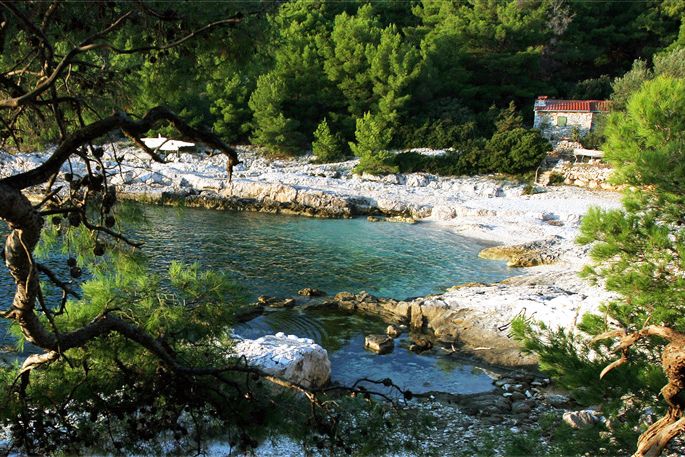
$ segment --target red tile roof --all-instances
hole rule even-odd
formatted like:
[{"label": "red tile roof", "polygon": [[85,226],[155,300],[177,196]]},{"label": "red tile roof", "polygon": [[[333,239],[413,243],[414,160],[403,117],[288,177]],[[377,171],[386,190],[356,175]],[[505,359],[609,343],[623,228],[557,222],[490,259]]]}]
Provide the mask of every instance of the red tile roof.
[{"label": "red tile roof", "polygon": [[606,100],[561,100],[549,99],[545,97],[538,97],[535,103],[534,110],[537,111],[556,111],[589,112],[604,112],[609,111],[610,102]]}]

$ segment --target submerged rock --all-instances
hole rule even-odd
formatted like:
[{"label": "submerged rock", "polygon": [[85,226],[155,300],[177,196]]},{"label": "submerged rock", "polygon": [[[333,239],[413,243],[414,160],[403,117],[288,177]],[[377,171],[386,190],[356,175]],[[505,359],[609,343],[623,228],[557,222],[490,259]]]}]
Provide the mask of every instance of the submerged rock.
[{"label": "submerged rock", "polygon": [[408,311],[404,302],[397,302],[396,300],[376,297],[363,291],[356,295],[346,292],[341,292],[335,295],[331,303],[344,311],[355,312],[377,316],[389,322],[406,323],[407,319]]},{"label": "submerged rock", "polygon": [[413,217],[397,216],[390,216],[392,217],[387,217],[385,220],[389,222],[393,222],[404,223],[413,224],[417,223],[417,219],[416,221]]},{"label": "submerged rock", "polygon": [[409,351],[420,353],[429,350],[433,348],[433,342],[428,339],[424,337],[415,337],[409,347]]},{"label": "submerged rock", "polygon": [[294,307],[296,303],[295,299],[291,298],[278,298],[266,296],[258,296],[258,303],[273,308],[290,308]]},{"label": "submerged rock", "polygon": [[298,295],[310,297],[320,297],[328,295],[324,291],[314,288],[304,288],[296,292],[299,294]]},{"label": "submerged rock", "polygon": [[386,330],[386,334],[390,337],[392,338],[396,338],[402,334],[401,330],[398,326],[394,325],[389,325]]},{"label": "submerged rock", "polygon": [[375,352],[379,354],[386,354],[391,352],[394,348],[394,343],[393,339],[385,335],[368,335],[365,339],[365,349]]},{"label": "submerged rock", "polygon": [[236,310],[234,317],[236,322],[240,323],[249,321],[260,315],[264,313],[264,306],[260,304],[256,304],[252,305],[246,305],[241,307]]},{"label": "submerged rock", "polygon": [[241,357],[245,357],[247,364],[259,369],[268,374],[298,385],[308,388],[316,388],[324,386],[330,381],[331,369],[331,364],[326,350],[309,338],[299,338],[293,335],[286,335],[280,332],[275,335],[269,335],[253,340],[242,340],[237,342],[234,348],[236,354]]}]

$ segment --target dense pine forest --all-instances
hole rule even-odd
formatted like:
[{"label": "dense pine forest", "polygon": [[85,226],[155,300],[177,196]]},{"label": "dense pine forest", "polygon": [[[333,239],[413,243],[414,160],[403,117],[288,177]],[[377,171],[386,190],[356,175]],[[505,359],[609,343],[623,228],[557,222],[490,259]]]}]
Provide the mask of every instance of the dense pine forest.
[{"label": "dense pine forest", "polygon": [[[229,33],[200,37],[181,46],[140,55],[118,55],[84,72],[82,80],[73,80],[84,96],[91,93],[95,110],[102,108],[104,93],[112,104],[139,113],[162,103],[197,125],[209,125],[229,143],[253,143],[274,155],[296,155],[312,149],[323,162],[354,155],[362,157],[360,169],[375,172],[423,169],[448,175],[492,171],[519,172],[540,158],[545,142],[520,128],[531,125],[533,99],[540,94],[558,98],[601,99],[611,97],[613,80],[628,71],[635,61],[649,64],[654,54],[678,45],[680,2],[579,2],[560,0],[530,1],[430,1],[334,2],[303,0],[281,3],[231,3],[230,9],[246,15]],[[142,26],[139,34],[119,33],[118,45],[155,44],[184,34],[183,21],[173,30]],[[411,155],[396,160],[379,152],[389,148],[401,149],[414,147],[457,148],[462,154],[434,163]],[[56,138],[57,129],[32,121],[23,127],[33,131],[32,137],[47,142]],[[184,12],[196,20],[220,13],[190,1]],[[530,151],[520,167],[506,167],[516,146]],[[103,85],[102,72],[126,76],[114,84]],[[73,17],[73,28],[78,31],[79,18]]]}]

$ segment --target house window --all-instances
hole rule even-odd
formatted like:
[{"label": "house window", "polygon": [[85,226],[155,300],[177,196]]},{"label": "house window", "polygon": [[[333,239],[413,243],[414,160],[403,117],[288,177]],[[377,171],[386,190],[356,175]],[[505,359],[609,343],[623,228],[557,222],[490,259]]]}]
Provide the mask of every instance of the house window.
[{"label": "house window", "polygon": [[567,125],[567,117],[565,116],[558,116],[557,119],[557,126],[562,127],[568,126]]}]

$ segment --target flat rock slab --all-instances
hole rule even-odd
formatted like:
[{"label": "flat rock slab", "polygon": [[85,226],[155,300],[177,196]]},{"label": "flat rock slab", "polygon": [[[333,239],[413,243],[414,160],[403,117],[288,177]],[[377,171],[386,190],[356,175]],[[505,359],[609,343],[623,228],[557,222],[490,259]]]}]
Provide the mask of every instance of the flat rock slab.
[{"label": "flat rock slab", "polygon": [[386,335],[368,335],[365,339],[365,349],[366,349],[379,354],[386,354],[391,352],[394,348],[394,342],[392,338]]},{"label": "flat rock slab", "polygon": [[237,355],[245,357],[249,365],[259,369],[268,374],[298,385],[308,388],[315,388],[324,386],[330,381],[331,371],[331,364],[326,350],[309,338],[300,338],[280,332],[275,335],[269,335],[253,340],[242,340],[237,342],[234,348]]}]

